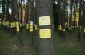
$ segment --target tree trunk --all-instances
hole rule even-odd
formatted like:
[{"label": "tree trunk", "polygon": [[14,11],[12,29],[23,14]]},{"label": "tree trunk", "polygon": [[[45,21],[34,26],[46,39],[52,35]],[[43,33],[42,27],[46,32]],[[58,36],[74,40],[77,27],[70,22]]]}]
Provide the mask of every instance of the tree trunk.
[{"label": "tree trunk", "polygon": [[[39,37],[38,42],[38,47],[39,49],[38,48],[39,54],[40,55],[54,55],[53,51],[54,53],[53,47],[54,49],[53,45],[54,37],[54,33],[53,29],[54,25],[53,22],[54,24],[53,18],[52,11],[53,13],[52,8],[52,0],[37,0],[37,4],[36,2],[37,6],[36,4],[37,8],[36,6],[37,10],[37,18],[38,24],[37,22],[38,26],[38,29],[39,27],[38,32],[38,39]],[[45,21],[46,23],[44,23]],[[48,20],[45,20],[46,19]],[[50,21],[49,22],[49,20],[50,20]],[[49,23],[47,23],[47,22],[48,22]]]},{"label": "tree trunk", "polygon": [[83,13],[84,25],[84,40],[85,38],[85,1],[83,0]]},{"label": "tree trunk", "polygon": [[20,28],[19,24],[20,26],[19,20],[18,11],[18,7],[17,0],[14,1],[15,6],[16,18],[16,25],[17,37],[17,46],[20,47],[21,45],[21,38],[20,32]]}]

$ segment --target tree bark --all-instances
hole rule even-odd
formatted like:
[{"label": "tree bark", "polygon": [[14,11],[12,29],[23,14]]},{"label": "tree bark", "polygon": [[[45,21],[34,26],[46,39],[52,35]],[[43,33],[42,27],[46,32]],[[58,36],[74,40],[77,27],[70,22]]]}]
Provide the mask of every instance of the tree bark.
[{"label": "tree bark", "polygon": [[[36,9],[37,7],[37,18],[38,24],[37,22],[38,26],[38,29],[39,27],[38,32],[38,39],[39,37],[38,42],[38,49],[39,55],[54,55],[53,51],[54,52],[53,42],[54,40],[54,28],[53,30],[54,24],[52,23],[54,23],[53,19],[53,15],[51,14],[53,14],[52,7],[52,0],[37,0],[36,7],[37,5]],[[52,21],[50,21],[51,25],[39,25],[39,17],[43,17],[41,16],[50,16],[50,20]],[[51,29],[51,38],[40,38],[40,30],[43,29]],[[43,20],[43,22],[44,22],[44,21]]]}]

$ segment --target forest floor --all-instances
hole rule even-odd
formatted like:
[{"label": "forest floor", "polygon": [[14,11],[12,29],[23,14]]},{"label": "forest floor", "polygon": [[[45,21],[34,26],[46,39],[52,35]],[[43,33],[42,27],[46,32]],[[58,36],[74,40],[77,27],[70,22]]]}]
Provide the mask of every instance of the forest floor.
[{"label": "forest floor", "polygon": [[55,48],[56,54],[54,55],[85,55],[85,39],[83,39],[83,33],[81,31],[81,41],[78,41],[78,35],[77,31],[75,31],[71,33],[67,32],[66,31],[66,35],[65,40],[61,40],[60,36],[58,35],[56,35],[55,44]]},{"label": "forest floor", "polygon": [[[11,37],[12,36],[8,33],[4,31],[0,30],[0,55],[38,55],[36,46],[31,46],[29,44],[29,35],[27,36],[25,31],[23,31],[23,33],[21,35],[22,39],[21,37],[22,41],[22,46],[18,47],[17,46],[17,39],[16,35],[14,35]],[[60,36],[59,37],[58,32],[55,32],[55,38],[54,43],[55,55],[85,55],[85,40],[83,39],[83,35],[81,31],[81,41],[78,41],[78,36],[77,38],[78,34],[77,36],[77,31],[75,31],[71,33],[67,32],[66,31],[66,36],[65,40],[62,40]],[[33,40],[36,41],[36,40],[37,39]],[[34,44],[36,45],[36,43]]]}]

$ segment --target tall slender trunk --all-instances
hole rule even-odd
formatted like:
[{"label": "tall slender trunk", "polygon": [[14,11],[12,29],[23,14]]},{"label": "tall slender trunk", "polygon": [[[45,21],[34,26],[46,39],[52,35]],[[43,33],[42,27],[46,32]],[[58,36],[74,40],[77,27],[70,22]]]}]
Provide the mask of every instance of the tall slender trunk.
[{"label": "tall slender trunk", "polygon": [[2,16],[4,20],[5,8],[5,2],[6,1],[2,0],[2,8],[3,16]]},{"label": "tall slender trunk", "polygon": [[29,28],[29,0],[27,0],[26,7],[26,32],[28,36]]},{"label": "tall slender trunk", "polygon": [[81,4],[82,0],[80,0],[79,3],[79,20],[78,25],[79,23],[78,32],[78,41],[82,40],[81,39],[81,34],[80,36],[81,30],[80,26],[81,27],[80,21],[81,23]]},{"label": "tall slender trunk", "polygon": [[30,32],[29,33],[30,37],[29,35],[30,41],[30,45],[33,46],[34,42],[33,44],[34,41],[34,37],[33,36],[34,28],[33,30],[34,26],[34,20],[33,22],[34,18],[33,14],[34,10],[33,12],[34,4],[34,0],[30,0],[30,23],[29,21],[30,25],[30,31],[29,29]]},{"label": "tall slender trunk", "polygon": [[20,26],[18,13],[18,7],[17,0],[14,0],[15,7],[16,17],[16,25],[17,37],[17,44],[19,48],[21,45],[21,41],[20,30]]},{"label": "tall slender trunk", "polygon": [[85,1],[83,0],[83,16],[84,22],[83,20],[84,24],[84,40],[85,38]]}]

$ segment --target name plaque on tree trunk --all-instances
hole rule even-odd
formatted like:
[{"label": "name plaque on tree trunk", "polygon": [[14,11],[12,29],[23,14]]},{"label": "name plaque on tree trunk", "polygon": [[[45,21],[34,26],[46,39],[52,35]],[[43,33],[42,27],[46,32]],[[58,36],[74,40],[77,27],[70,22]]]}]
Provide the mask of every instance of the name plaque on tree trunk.
[{"label": "name plaque on tree trunk", "polygon": [[50,22],[50,16],[43,16],[39,17],[39,25],[51,25]]},{"label": "name plaque on tree trunk", "polygon": [[51,38],[51,29],[40,29],[39,32],[40,38]]},{"label": "name plaque on tree trunk", "polygon": [[85,34],[85,30],[84,28],[84,32]]},{"label": "name plaque on tree trunk", "polygon": [[18,32],[19,30],[19,22],[16,22],[16,28]]}]

